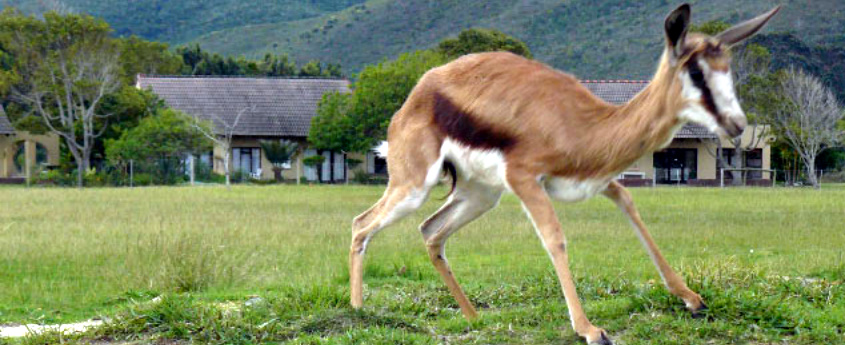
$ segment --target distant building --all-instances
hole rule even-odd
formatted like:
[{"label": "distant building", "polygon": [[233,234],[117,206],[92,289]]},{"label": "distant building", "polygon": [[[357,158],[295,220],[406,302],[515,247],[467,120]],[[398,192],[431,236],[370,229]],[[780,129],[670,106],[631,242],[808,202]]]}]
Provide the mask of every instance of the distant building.
[{"label": "distant building", "polygon": [[[275,140],[286,139],[300,143],[304,148],[312,119],[316,115],[317,105],[326,92],[349,92],[349,81],[344,79],[316,79],[261,77],[218,77],[154,76],[138,75],[137,88],[152,90],[171,107],[201,119],[213,122],[217,133],[223,134],[222,120],[231,125],[240,111],[245,111],[235,128],[230,159],[230,170],[259,175],[264,179],[273,179],[272,166],[260,148],[259,140]],[[318,180],[325,182],[342,181],[346,179],[345,154],[340,152],[319,151],[307,147],[303,155],[298,156],[284,174],[284,179],[295,179],[299,173],[310,181]],[[221,147],[215,147],[213,151],[201,156],[201,161],[212,166],[215,172],[223,174],[223,153]],[[319,170],[302,165],[302,158],[320,154],[326,159]]]},{"label": "distant building", "polygon": [[[650,180],[661,184],[718,185],[720,172],[716,157],[718,143],[721,142],[723,149],[723,155],[728,164],[732,164],[734,146],[730,141],[722,140],[701,126],[688,124],[677,132],[669,146],[662,150],[641,158],[622,174],[619,178],[634,181]],[[648,81],[609,81],[587,80],[581,82],[597,96],[612,104],[623,104],[630,100],[647,86]],[[753,150],[742,152],[743,168],[771,169],[771,153],[770,140],[754,140],[759,143]],[[746,178],[752,182],[760,182],[764,185],[770,185],[765,181],[771,178],[768,174],[760,171],[749,172]],[[753,130],[749,127],[743,135],[743,143],[750,143]],[[726,172],[726,178],[730,177]]]},{"label": "distant building", "polygon": [[9,121],[5,113],[0,108],[0,183],[25,183],[28,170],[31,175],[37,174],[40,170],[58,165],[60,154],[58,137],[53,134],[33,135],[28,132],[15,130]]}]

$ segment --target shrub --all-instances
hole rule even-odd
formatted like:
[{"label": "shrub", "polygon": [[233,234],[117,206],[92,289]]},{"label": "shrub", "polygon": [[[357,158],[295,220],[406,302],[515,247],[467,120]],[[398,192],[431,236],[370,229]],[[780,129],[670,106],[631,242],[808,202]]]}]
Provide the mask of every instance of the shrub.
[{"label": "shrub", "polygon": [[366,172],[364,169],[357,168],[352,171],[353,175],[352,180],[354,183],[361,184],[369,184],[370,182],[370,177]]},{"label": "shrub", "polygon": [[134,174],[133,181],[134,186],[146,186],[153,185],[153,177],[151,174],[145,173],[136,173],[138,174]]},{"label": "shrub", "polygon": [[71,186],[75,185],[76,181],[76,177],[70,174],[63,172],[60,170],[46,170],[35,176],[33,182],[36,184],[54,186],[63,186],[61,187]]}]

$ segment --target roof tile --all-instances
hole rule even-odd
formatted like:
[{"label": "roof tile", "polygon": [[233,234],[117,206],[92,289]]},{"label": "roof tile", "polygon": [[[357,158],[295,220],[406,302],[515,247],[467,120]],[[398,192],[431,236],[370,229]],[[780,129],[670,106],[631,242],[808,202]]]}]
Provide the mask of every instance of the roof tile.
[{"label": "roof tile", "polygon": [[166,101],[168,105],[190,115],[214,122],[218,131],[223,127],[221,120],[231,125],[240,111],[245,111],[233,133],[237,136],[273,136],[304,137],[308,135],[311,120],[316,114],[317,106],[324,93],[334,91],[349,92],[349,81],[342,79],[303,79],[247,77],[195,77],[149,76],[140,75],[138,81],[138,86],[143,89],[150,89]]},{"label": "roof tile", "polygon": [[12,134],[16,133],[14,128],[5,114],[0,114],[0,134]]}]

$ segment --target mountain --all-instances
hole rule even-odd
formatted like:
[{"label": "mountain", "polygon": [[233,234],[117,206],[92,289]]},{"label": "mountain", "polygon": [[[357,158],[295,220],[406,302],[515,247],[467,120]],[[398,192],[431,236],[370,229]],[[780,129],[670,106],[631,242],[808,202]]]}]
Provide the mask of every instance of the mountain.
[{"label": "mountain", "polygon": [[289,0],[264,1],[254,0],[178,0],[174,1],[160,0],[0,0],[4,7],[16,7],[28,13],[41,13],[51,10],[66,12],[86,13],[103,18],[112,25],[118,35],[136,35],[149,39],[177,43],[184,43],[206,33],[249,25],[293,21],[320,16],[347,8],[365,0],[309,0],[305,1]]},{"label": "mountain", "polygon": [[[666,0],[647,0],[622,2],[615,0],[392,0],[312,0],[308,1],[206,0],[182,0],[178,1],[144,0],[125,1],[111,0],[5,0],[4,4],[16,5],[27,11],[38,12],[50,7],[66,8],[103,17],[112,24],[119,35],[136,34],[146,38],[180,44],[197,42],[210,51],[232,55],[261,56],[264,52],[287,53],[302,62],[312,59],[342,63],[346,71],[356,71],[364,65],[395,57],[403,52],[433,47],[441,40],[469,27],[494,28],[525,41],[538,59],[583,78],[628,79],[649,78],[661,52],[663,19],[678,3]],[[755,16],[778,4],[786,6],[765,32],[790,32],[807,44],[845,44],[845,0],[820,0],[809,3],[804,0],[771,1],[767,0],[711,0],[693,2],[693,22],[717,19],[733,23]]]}]

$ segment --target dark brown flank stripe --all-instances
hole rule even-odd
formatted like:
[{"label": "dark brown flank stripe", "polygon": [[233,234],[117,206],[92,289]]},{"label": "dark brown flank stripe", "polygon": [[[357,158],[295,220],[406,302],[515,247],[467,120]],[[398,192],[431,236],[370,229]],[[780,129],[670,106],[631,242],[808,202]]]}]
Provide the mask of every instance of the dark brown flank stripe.
[{"label": "dark brown flank stripe", "polygon": [[[716,119],[719,124],[723,124],[723,118],[719,113],[711,91],[704,78],[697,80],[691,77],[694,86],[702,92],[702,102],[704,106]],[[690,75],[690,76],[696,73],[703,74],[698,64],[698,56],[694,56],[687,61],[687,69]]]},{"label": "dark brown flank stripe", "polygon": [[450,100],[439,93],[434,93],[434,120],[439,129],[450,138],[470,147],[477,149],[498,149],[506,151],[514,145],[514,139],[508,135],[500,132],[483,124],[479,123],[470,115],[460,109]]}]

